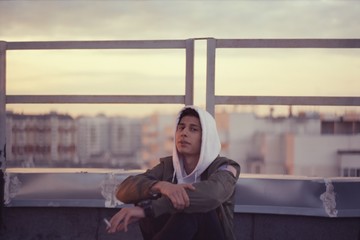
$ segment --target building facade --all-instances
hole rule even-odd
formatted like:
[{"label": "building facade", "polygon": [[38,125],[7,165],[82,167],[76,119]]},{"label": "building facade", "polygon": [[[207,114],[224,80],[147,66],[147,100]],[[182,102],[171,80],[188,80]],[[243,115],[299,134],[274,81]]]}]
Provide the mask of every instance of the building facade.
[{"label": "building facade", "polygon": [[[248,173],[275,174],[282,174],[329,177],[338,176],[360,176],[360,146],[359,115],[349,114],[352,116],[345,115],[341,117],[331,117],[314,114],[301,113],[297,116],[293,116],[277,118],[271,117],[264,117],[260,118],[251,113],[225,113],[226,117],[222,116],[221,119],[228,119],[228,122],[223,124],[228,126],[228,133],[222,133],[222,136],[229,136],[224,141],[223,145],[228,147],[223,149],[223,153],[241,164],[243,172]],[[227,129],[223,127],[219,129]]]},{"label": "building facade", "polygon": [[67,162],[72,162],[76,155],[76,135],[75,137],[76,128],[75,123],[70,115],[59,114],[52,112],[48,114],[40,115],[26,115],[9,112],[8,111],[6,121],[7,131],[6,135],[7,143],[6,147],[7,151],[7,162],[9,166],[22,166],[26,167],[39,166],[55,166],[62,165]]},{"label": "building facade", "polygon": [[[16,114],[9,112],[7,116],[7,160],[9,166],[17,166],[30,167],[34,166],[61,167],[102,167],[133,169],[148,168],[157,164],[160,158],[172,154],[176,115],[155,113],[142,119],[135,119],[124,117],[109,117],[102,115],[73,118],[67,115],[52,113],[44,115],[28,115]],[[347,114],[341,117],[325,116],[315,113],[302,113],[297,116],[281,117],[259,117],[250,112],[232,112],[222,111],[215,115],[222,146],[221,154],[238,162],[242,167],[242,173],[277,174],[284,174],[310,176],[332,177],[336,176],[355,177],[360,177],[360,116],[356,114]]]}]

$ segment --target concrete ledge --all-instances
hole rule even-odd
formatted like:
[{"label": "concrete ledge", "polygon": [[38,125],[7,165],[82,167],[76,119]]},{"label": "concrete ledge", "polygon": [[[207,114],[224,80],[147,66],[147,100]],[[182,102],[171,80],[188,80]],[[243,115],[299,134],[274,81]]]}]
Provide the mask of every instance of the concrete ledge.
[{"label": "concrete ledge", "polygon": [[[360,188],[360,178],[319,178],[299,177],[284,175],[279,176],[273,175],[250,175],[242,174],[237,183],[235,201],[235,213],[244,213],[273,214],[308,216],[331,217],[360,217],[360,191],[355,191]],[[5,176],[5,190],[4,198],[6,207],[75,207],[116,208],[125,206],[115,198],[114,194],[119,183],[129,175],[141,173],[141,171],[128,171],[109,169],[45,169],[29,168],[27,169],[6,169]]]},{"label": "concrete ledge", "polygon": [[[105,217],[110,217],[119,209],[99,208],[81,208],[59,207],[5,207],[3,210],[3,216],[4,224],[0,232],[0,239],[13,240],[34,240],[38,239],[61,240],[118,240],[125,239],[138,240],[142,239],[138,226],[136,224],[132,225],[128,233],[120,233],[112,235],[107,234],[105,230],[105,225],[102,219]],[[236,213],[235,216],[235,226],[237,239],[246,240],[262,240],[266,239],[287,240],[306,240],[310,239],[315,240],[360,240],[360,218],[337,218],[265,214]]]}]

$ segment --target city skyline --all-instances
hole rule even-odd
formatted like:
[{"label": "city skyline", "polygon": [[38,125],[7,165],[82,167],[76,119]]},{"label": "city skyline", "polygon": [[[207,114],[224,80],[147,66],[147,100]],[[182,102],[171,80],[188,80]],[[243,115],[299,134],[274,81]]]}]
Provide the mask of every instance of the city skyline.
[{"label": "city skyline", "polygon": [[[184,39],[202,37],[229,38],[360,38],[360,27],[357,22],[357,17],[360,13],[360,3],[352,1],[178,1],[171,2],[155,1],[0,1],[0,41],[52,41],[75,40],[136,40],[159,39]],[[7,56],[7,94],[182,94],[184,90],[184,55],[176,51],[132,51],[8,51]],[[232,50],[217,51],[216,86],[216,94],[229,95],[247,95],[338,96],[358,96],[360,89],[358,61],[360,53],[358,49],[336,49],[324,50],[318,49],[296,50],[253,49],[241,50]],[[70,115],[97,112],[101,109],[105,114],[124,114],[137,116],[154,111],[176,111],[182,106],[146,105],[32,105],[8,105],[8,109],[13,109],[19,112],[67,111]],[[204,94],[206,74],[205,41],[198,40],[195,46],[195,105],[205,106],[205,94]]]},{"label": "city skyline", "polygon": [[[173,146],[175,115],[156,114],[143,119],[136,120],[126,117],[108,117],[104,115],[88,117],[73,118],[67,115],[52,113],[44,115],[31,116],[8,113],[6,120],[7,124],[7,162],[9,167],[71,167],[130,168],[146,168],[154,166],[161,157],[171,155]],[[228,157],[240,163],[244,173],[281,174],[316,176],[359,176],[359,169],[358,158],[359,150],[360,114],[350,115],[334,118],[324,118],[314,113],[284,118],[258,117],[249,113],[235,113],[221,112],[216,115],[218,132],[220,137],[222,148],[220,154]]]}]

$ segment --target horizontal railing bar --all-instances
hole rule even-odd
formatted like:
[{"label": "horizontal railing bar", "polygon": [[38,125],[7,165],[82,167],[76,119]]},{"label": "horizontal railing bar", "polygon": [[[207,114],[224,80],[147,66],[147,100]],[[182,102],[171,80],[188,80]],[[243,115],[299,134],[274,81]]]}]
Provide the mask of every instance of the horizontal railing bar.
[{"label": "horizontal railing bar", "polygon": [[324,97],[304,96],[298,97],[300,96],[215,96],[215,104],[225,105],[229,104],[258,105],[306,105],[329,106],[360,106],[360,97]]},{"label": "horizontal railing bar", "polygon": [[360,48],[360,39],[216,39],[216,47],[219,48]]},{"label": "horizontal railing bar", "polygon": [[161,49],[186,48],[186,40],[133,40],[129,41],[125,40],[119,41],[42,41],[20,42],[6,42],[6,50],[41,50],[64,49]]},{"label": "horizontal railing bar", "polygon": [[155,96],[147,95],[6,95],[6,103],[9,104],[45,104],[64,103],[68,104],[87,103],[97,103],[101,104],[106,103],[121,103],[136,104],[143,103],[141,104],[154,103],[158,104],[173,103],[179,103],[183,104],[185,99],[185,95],[159,95]]},{"label": "horizontal railing bar", "polygon": [[[73,95],[6,95],[6,104],[16,104],[20,103],[24,104],[39,103],[183,103],[185,96],[183,95],[158,95],[156,96],[146,95]],[[260,105],[312,105],[335,106],[360,106],[360,97],[320,97],[306,96],[302,97],[294,96],[215,96],[215,100],[216,104],[224,105],[229,104]]]}]

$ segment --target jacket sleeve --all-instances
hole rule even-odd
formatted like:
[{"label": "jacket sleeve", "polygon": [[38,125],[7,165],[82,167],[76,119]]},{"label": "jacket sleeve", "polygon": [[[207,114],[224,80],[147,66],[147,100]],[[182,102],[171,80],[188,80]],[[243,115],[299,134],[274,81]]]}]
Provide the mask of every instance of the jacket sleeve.
[{"label": "jacket sleeve", "polygon": [[[220,165],[213,167],[216,168],[213,173],[209,175],[208,179],[200,182],[194,183],[195,191],[187,190],[190,200],[190,206],[184,209],[183,211],[188,213],[201,212],[206,212],[215,209],[225,202],[229,200],[233,195],[240,172],[240,166],[236,162],[229,160],[227,164],[233,166],[236,170],[236,177],[231,172],[224,170],[219,170]],[[153,201],[152,204],[155,216],[161,215],[165,213],[174,213],[178,211],[172,205],[169,199],[165,197],[162,197],[158,199]]]},{"label": "jacket sleeve", "polygon": [[151,194],[150,190],[152,186],[156,183],[162,178],[163,170],[163,161],[153,168],[145,172],[145,173],[134,176],[130,176],[125,179],[118,187],[116,194],[116,198],[124,203],[134,203],[151,198]]}]

